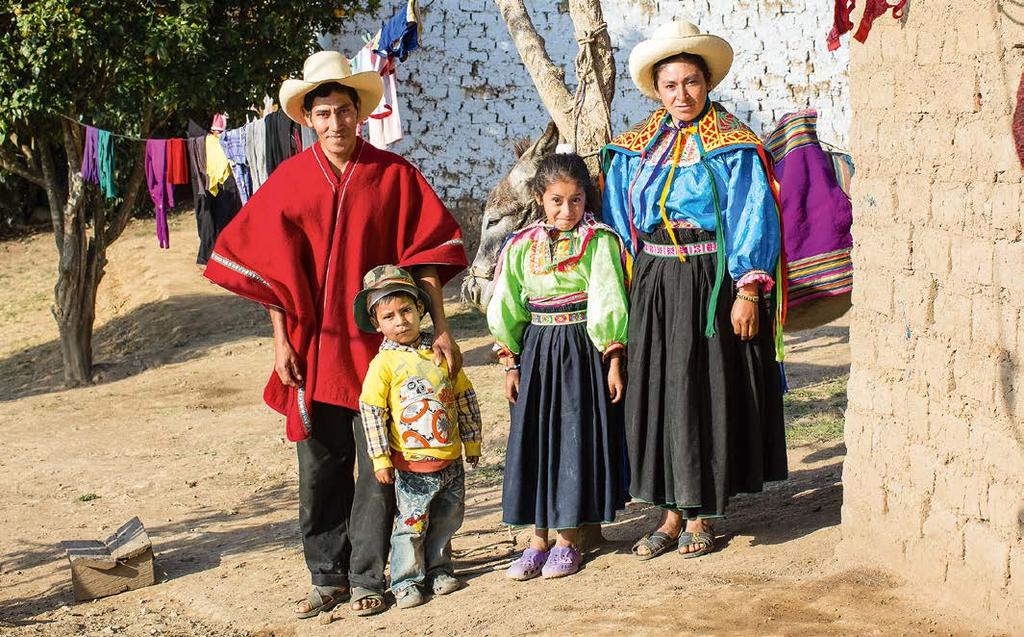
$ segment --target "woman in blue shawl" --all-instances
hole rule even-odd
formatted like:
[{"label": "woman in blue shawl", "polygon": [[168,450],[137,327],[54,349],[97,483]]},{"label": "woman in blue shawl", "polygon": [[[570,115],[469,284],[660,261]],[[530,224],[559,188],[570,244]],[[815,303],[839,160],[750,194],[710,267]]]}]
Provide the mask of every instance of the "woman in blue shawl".
[{"label": "woman in blue shawl", "polygon": [[760,141],[746,126],[707,95],[727,74],[733,58],[731,45],[685,21],[666,24],[630,52],[630,72],[639,90],[663,106],[603,149],[604,183],[603,219],[621,235],[633,260],[630,302],[626,423],[633,497],[664,508],[661,526],[635,543],[634,553],[647,560],[675,547],[687,559],[714,550],[714,534],[708,521],[724,516],[729,498],[740,492],[760,492],[765,481],[785,479],[787,470],[782,404],[782,385],[772,321],[780,296],[772,293],[778,278],[781,231],[773,183]]}]

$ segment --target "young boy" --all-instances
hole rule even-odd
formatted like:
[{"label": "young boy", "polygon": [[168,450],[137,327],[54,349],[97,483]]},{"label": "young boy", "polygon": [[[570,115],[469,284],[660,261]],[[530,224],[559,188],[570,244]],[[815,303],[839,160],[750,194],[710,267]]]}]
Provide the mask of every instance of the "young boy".
[{"label": "young boy", "polygon": [[354,312],[357,325],[365,331],[382,333],[384,339],[379,352],[371,362],[360,394],[360,412],[377,480],[384,484],[395,484],[397,510],[396,523],[391,540],[391,587],[400,608],[410,608],[424,603],[423,587],[428,585],[434,594],[443,595],[457,590],[461,584],[452,574],[450,542],[464,518],[464,471],[460,456],[464,445],[467,462],[475,467],[480,455],[481,423],[479,408],[473,387],[462,371],[451,380],[445,362],[435,366],[431,334],[421,332],[420,321],[429,309],[429,297],[417,287],[410,273],[392,264],[372,268],[364,277],[364,289],[355,297]]}]

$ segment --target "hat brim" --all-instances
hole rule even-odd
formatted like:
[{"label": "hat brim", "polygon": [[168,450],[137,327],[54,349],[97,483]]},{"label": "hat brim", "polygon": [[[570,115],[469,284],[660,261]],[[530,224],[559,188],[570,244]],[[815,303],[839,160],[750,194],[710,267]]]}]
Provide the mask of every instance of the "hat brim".
[{"label": "hat brim", "polygon": [[367,301],[368,297],[371,292],[386,290],[394,292],[405,292],[415,297],[424,304],[424,313],[429,313],[431,305],[429,296],[419,287],[396,283],[378,289],[372,288],[366,288],[357,293],[353,303],[353,313],[356,324],[362,331],[376,334],[377,330],[371,321]]},{"label": "hat brim", "polygon": [[629,67],[631,76],[635,84],[643,94],[655,100],[659,100],[652,73],[654,65],[664,59],[680,53],[688,53],[701,56],[707,64],[711,77],[709,84],[709,90],[714,88],[723,80],[730,70],[734,55],[731,45],[721,37],[709,34],[701,34],[670,38],[654,38],[640,42],[632,50],[629,57]]},{"label": "hat brim", "polygon": [[304,126],[308,126],[303,107],[303,100],[306,95],[320,86],[329,83],[335,83],[353,88],[359,97],[360,105],[358,115],[358,120],[363,121],[376,109],[380,102],[384,91],[383,80],[377,71],[365,71],[341,78],[329,78],[311,82],[295,79],[288,79],[283,82],[279,94],[279,101],[288,117],[295,122]]}]

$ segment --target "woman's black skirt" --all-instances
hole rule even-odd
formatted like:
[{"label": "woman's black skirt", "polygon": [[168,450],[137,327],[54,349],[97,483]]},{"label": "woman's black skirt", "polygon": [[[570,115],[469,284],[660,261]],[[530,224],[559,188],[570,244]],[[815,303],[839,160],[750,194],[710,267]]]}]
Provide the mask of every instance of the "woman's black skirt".
[{"label": "woman's black skirt", "polygon": [[[612,405],[607,388],[607,367],[602,364],[601,355],[588,338],[585,322],[565,325],[528,325],[523,338],[520,391],[516,402],[511,405],[511,424],[507,448],[503,490],[503,522],[514,525],[534,525],[539,528],[564,529],[611,521],[626,502],[628,472],[625,455],[622,403]],[[577,305],[554,308],[529,308],[536,312],[564,312],[583,309]]]},{"label": "woman's black skirt", "polygon": [[[627,445],[631,470],[630,491],[634,498],[685,512],[687,518],[724,516],[728,499],[739,492],[761,492],[764,482],[787,478],[787,469],[780,370],[774,356],[771,304],[765,299],[759,306],[759,329],[756,338],[745,343],[734,334],[730,316],[736,288],[727,272],[717,301],[716,336],[708,339],[705,335],[708,302],[714,289],[716,254],[688,256],[686,262],[639,252],[635,263],[630,298],[627,389],[625,402]],[[675,231],[680,244],[714,240],[714,234],[700,230],[679,229]],[[671,245],[671,239],[663,228],[641,238],[654,244]]]}]

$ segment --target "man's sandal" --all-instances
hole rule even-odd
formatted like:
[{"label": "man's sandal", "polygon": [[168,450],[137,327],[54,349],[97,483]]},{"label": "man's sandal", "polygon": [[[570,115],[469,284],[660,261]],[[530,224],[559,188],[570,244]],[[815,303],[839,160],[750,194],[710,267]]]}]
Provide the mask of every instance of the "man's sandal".
[{"label": "man's sandal", "polygon": [[307,610],[303,611],[296,609],[295,614],[296,618],[303,619],[314,617],[323,612],[327,612],[349,597],[349,592],[348,588],[333,588],[331,592],[326,594],[321,591],[321,587],[313,586],[307,596],[305,600],[300,600],[299,604],[303,601],[307,604]]},{"label": "man's sandal", "polygon": [[[640,560],[645,561],[658,556],[664,553],[677,543],[676,539],[663,532],[657,531],[644,536],[634,544],[631,550],[634,555]],[[648,551],[645,555],[638,552],[639,547],[645,547]]]},{"label": "man's sandal", "polygon": [[[685,532],[681,533],[678,540],[677,551],[683,558],[688,559],[699,557],[714,551],[714,536],[712,531],[707,532],[694,532],[696,533]],[[699,547],[694,551],[684,551],[683,549],[694,545]]]},{"label": "man's sandal", "polygon": [[[356,616],[365,617],[372,616],[384,612],[387,607],[385,600],[382,594],[369,590],[356,588],[353,593],[353,598],[351,601],[351,609]],[[364,605],[369,602],[369,606]],[[354,607],[358,604],[359,608]]]}]

